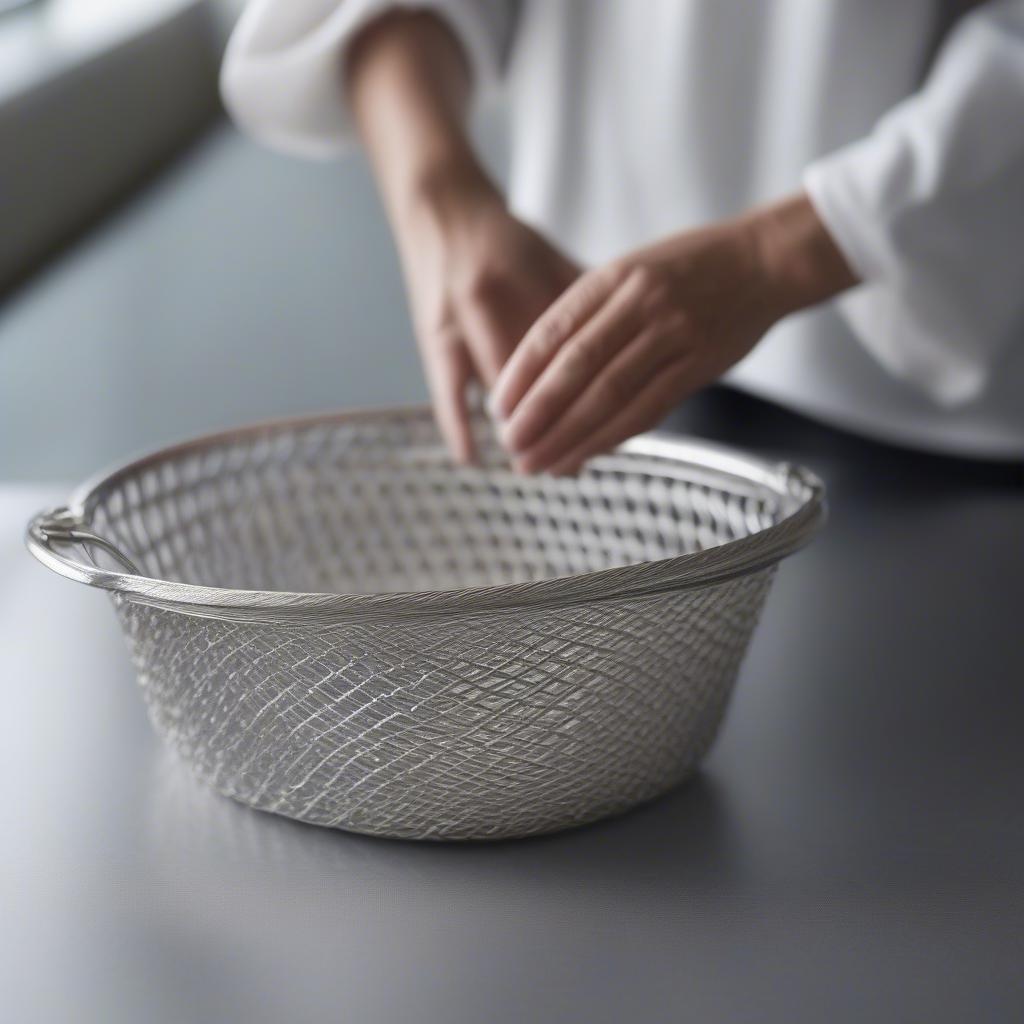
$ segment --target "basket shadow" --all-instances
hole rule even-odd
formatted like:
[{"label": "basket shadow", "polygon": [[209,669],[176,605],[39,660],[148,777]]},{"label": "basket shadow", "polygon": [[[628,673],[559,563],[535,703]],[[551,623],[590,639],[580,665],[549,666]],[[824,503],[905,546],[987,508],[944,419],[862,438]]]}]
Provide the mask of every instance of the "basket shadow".
[{"label": "basket shadow", "polygon": [[188,767],[169,751],[162,751],[156,760],[146,830],[150,847],[162,857],[198,859],[210,866],[224,865],[234,871],[243,863],[247,872],[265,884],[284,873],[293,878],[298,871],[327,880],[336,875],[369,874],[378,884],[384,876],[435,883],[465,878],[498,879],[505,885],[528,877],[532,885],[607,884],[626,876],[655,883],[662,874],[675,886],[728,884],[742,868],[738,838],[723,786],[702,770],[663,795],[622,814],[568,830],[518,839],[481,842],[420,842],[373,837],[307,824],[250,808],[215,793],[193,777]]}]

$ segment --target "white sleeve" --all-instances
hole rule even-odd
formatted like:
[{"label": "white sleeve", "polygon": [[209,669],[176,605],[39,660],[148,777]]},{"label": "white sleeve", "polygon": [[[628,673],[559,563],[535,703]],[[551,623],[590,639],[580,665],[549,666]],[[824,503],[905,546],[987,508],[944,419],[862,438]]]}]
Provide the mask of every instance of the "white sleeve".
[{"label": "white sleeve", "polygon": [[962,20],[952,32],[923,88],[886,114],[871,135],[809,166],[803,180],[810,199],[863,284],[840,298],[839,309],[863,344],[891,374],[913,383],[938,402],[950,406],[968,402],[984,390],[1001,349],[1011,342],[1024,343],[1024,1],[988,3]]},{"label": "white sleeve", "polygon": [[344,89],[343,65],[345,49],[360,29],[389,9],[428,9],[443,17],[463,46],[471,70],[477,95],[492,90],[499,80],[514,27],[515,6],[512,0],[250,0],[231,35],[221,69],[220,88],[226,108],[240,127],[268,145],[300,155],[323,159],[339,155],[355,140]]}]

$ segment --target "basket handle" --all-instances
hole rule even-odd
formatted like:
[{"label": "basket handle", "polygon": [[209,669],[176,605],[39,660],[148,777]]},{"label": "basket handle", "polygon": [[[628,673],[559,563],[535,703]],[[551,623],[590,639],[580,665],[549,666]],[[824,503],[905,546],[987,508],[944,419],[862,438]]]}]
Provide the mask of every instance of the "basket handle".
[{"label": "basket handle", "polygon": [[[29,551],[45,564],[64,575],[81,582],[94,584],[110,573],[95,565],[90,549],[96,547],[105,551],[129,573],[136,576],[146,575],[115,544],[91,530],[80,516],[64,505],[34,516],[29,523],[26,540]],[[84,556],[80,561],[68,553],[68,549],[81,551]]]}]

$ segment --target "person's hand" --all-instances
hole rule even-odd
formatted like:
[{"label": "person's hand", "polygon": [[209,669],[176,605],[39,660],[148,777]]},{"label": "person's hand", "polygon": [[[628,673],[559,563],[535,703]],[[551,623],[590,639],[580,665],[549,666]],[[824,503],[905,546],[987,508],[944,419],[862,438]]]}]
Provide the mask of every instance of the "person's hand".
[{"label": "person's hand", "polygon": [[511,215],[475,153],[465,125],[471,80],[466,56],[444,19],[429,11],[389,10],[366,26],[349,47],[344,71],[350,106],[372,162],[377,182],[399,247],[417,336],[439,427],[455,459],[468,462],[473,456],[466,388],[475,379],[489,389],[511,351],[530,325],[578,274],[578,270],[544,238]]},{"label": "person's hand", "polygon": [[538,233],[511,215],[497,192],[484,180],[459,181],[453,174],[428,195],[420,194],[398,216],[396,230],[417,338],[438,425],[454,458],[464,462],[473,458],[466,389],[475,381],[489,391],[513,349],[529,328],[578,275],[578,269]]},{"label": "person's hand", "polygon": [[575,473],[588,458],[656,425],[679,401],[712,382],[747,354],[772,324],[788,313],[820,301],[856,281],[807,199],[801,196],[729,223],[678,235],[584,274],[532,326],[503,369],[491,396],[491,410],[501,423],[501,440],[522,472]]}]

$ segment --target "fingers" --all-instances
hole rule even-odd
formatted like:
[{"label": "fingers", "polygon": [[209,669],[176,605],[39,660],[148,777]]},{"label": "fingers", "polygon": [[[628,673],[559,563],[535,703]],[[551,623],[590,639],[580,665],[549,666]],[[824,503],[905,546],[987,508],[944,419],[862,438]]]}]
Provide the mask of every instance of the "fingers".
[{"label": "fingers", "polygon": [[552,270],[552,280],[542,289],[535,288],[524,294],[500,279],[481,278],[455,303],[457,318],[478,377],[488,390],[493,388],[506,361],[542,310],[578,277],[578,271],[559,256]]},{"label": "fingers", "polygon": [[622,275],[615,269],[606,267],[581,276],[539,317],[520,342],[500,373],[491,392],[491,410],[499,420],[507,419],[534,382],[566,341],[599,309],[621,281]]},{"label": "fingers", "polygon": [[548,467],[548,472],[554,475],[572,475],[579,471],[585,461],[593,456],[610,450],[627,439],[654,427],[663,419],[679,400],[693,389],[692,368],[690,361],[682,360],[674,363],[653,377],[643,389],[616,415]]},{"label": "fingers", "polygon": [[[524,472],[537,472],[554,466],[617,418],[625,410],[630,409],[649,384],[688,362],[688,354],[681,346],[677,335],[662,328],[648,327],[633,339],[595,376],[584,384],[581,393],[570,398],[559,410],[554,423],[540,434],[532,445],[516,454],[515,467]],[[532,389],[520,408],[533,399]]]},{"label": "fingers", "polygon": [[[572,410],[576,401],[601,378],[603,373],[643,328],[642,291],[633,279],[627,278],[592,316],[557,351],[521,399],[502,429],[501,440],[512,454],[524,453],[544,435],[559,435],[568,410]],[[603,396],[614,403],[612,410],[618,408],[620,386],[618,376],[604,382],[599,390],[609,393]],[[646,380],[647,367],[639,368],[635,358],[625,364],[626,378],[632,378],[641,368],[645,375],[637,384]],[[648,358],[649,338],[640,344],[639,359]]]},{"label": "fingers", "polygon": [[452,457],[460,464],[469,464],[475,460],[475,456],[466,391],[472,376],[472,366],[469,354],[461,340],[450,334],[440,339],[431,351],[424,353],[427,379],[436,421]]}]

